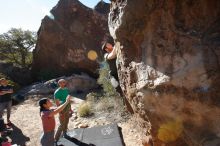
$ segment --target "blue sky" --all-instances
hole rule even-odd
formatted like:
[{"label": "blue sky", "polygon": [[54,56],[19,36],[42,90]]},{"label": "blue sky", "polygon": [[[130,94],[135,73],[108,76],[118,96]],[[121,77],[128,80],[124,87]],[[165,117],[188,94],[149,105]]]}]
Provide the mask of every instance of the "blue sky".
[{"label": "blue sky", "polygon": [[[8,31],[11,27],[17,28],[21,28],[25,30],[37,31],[40,26],[41,22],[41,19],[43,19],[45,15],[49,14],[49,11],[56,5],[59,0],[0,0],[0,34]],[[83,4],[91,8],[92,8],[101,0],[80,0]],[[109,0],[104,0],[105,2],[109,2]]]}]

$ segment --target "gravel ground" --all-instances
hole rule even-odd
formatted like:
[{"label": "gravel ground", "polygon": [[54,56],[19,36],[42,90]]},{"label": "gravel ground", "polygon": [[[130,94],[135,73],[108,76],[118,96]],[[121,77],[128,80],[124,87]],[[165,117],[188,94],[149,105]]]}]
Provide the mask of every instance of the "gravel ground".
[{"label": "gravel ground", "polygon": [[[39,146],[39,142],[40,136],[42,132],[42,127],[41,120],[39,114],[39,108],[37,104],[38,98],[31,98],[20,104],[15,106],[13,106],[11,118],[12,123],[14,124],[12,134],[7,138],[11,140],[13,144],[17,144],[21,146]],[[82,126],[86,126],[91,127],[99,125],[104,125],[117,122],[116,123],[122,128],[122,133],[124,141],[126,146],[141,146],[141,135],[135,128],[135,126],[134,117],[125,112],[112,111],[110,112],[102,112],[96,113],[91,116],[87,118],[79,118],[78,119],[76,115],[73,115],[70,119],[69,125],[69,129],[78,128]],[[82,100],[78,99],[75,99],[75,103],[71,104],[73,108],[75,111],[79,104]],[[58,117],[56,114],[56,122],[58,123]]]}]

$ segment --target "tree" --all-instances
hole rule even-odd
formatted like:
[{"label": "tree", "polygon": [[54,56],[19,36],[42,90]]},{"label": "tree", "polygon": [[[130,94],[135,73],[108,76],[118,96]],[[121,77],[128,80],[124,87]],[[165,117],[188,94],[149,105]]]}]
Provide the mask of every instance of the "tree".
[{"label": "tree", "polygon": [[32,54],[31,52],[34,47],[35,47],[36,41],[36,33],[28,30],[26,31],[19,29],[13,28],[7,32],[0,35],[0,59],[6,62],[10,62],[13,63],[18,66],[25,68],[29,66],[32,62]]}]

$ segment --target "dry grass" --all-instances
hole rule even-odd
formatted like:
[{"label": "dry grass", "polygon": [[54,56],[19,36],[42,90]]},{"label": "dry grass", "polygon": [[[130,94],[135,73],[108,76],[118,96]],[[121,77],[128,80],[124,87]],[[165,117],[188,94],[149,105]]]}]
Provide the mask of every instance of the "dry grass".
[{"label": "dry grass", "polygon": [[94,108],[95,108],[95,111],[106,111],[111,109],[114,108],[114,104],[111,98],[107,98],[103,97],[105,98],[100,99],[97,103]]},{"label": "dry grass", "polygon": [[90,102],[84,102],[80,104],[78,108],[78,114],[80,117],[84,117],[88,116],[92,113],[92,109],[91,104]]},{"label": "dry grass", "polygon": [[86,100],[88,103],[89,101],[92,107],[92,109],[94,112],[111,111],[112,109],[120,111],[123,110],[124,104],[123,106],[123,101],[122,97],[118,96],[120,95],[118,94],[115,96],[109,96],[105,94],[95,93],[89,93],[86,98]]}]

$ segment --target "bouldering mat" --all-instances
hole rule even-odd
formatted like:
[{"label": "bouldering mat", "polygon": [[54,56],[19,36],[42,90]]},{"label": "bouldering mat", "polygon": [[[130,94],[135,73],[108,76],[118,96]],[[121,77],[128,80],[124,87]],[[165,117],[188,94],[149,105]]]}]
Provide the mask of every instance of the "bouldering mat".
[{"label": "bouldering mat", "polygon": [[120,131],[119,126],[118,128],[117,124],[109,124],[109,125],[93,127],[94,128],[83,128],[71,130],[67,132],[67,135],[61,138],[60,139],[57,143],[58,146],[124,146],[123,138]]}]

